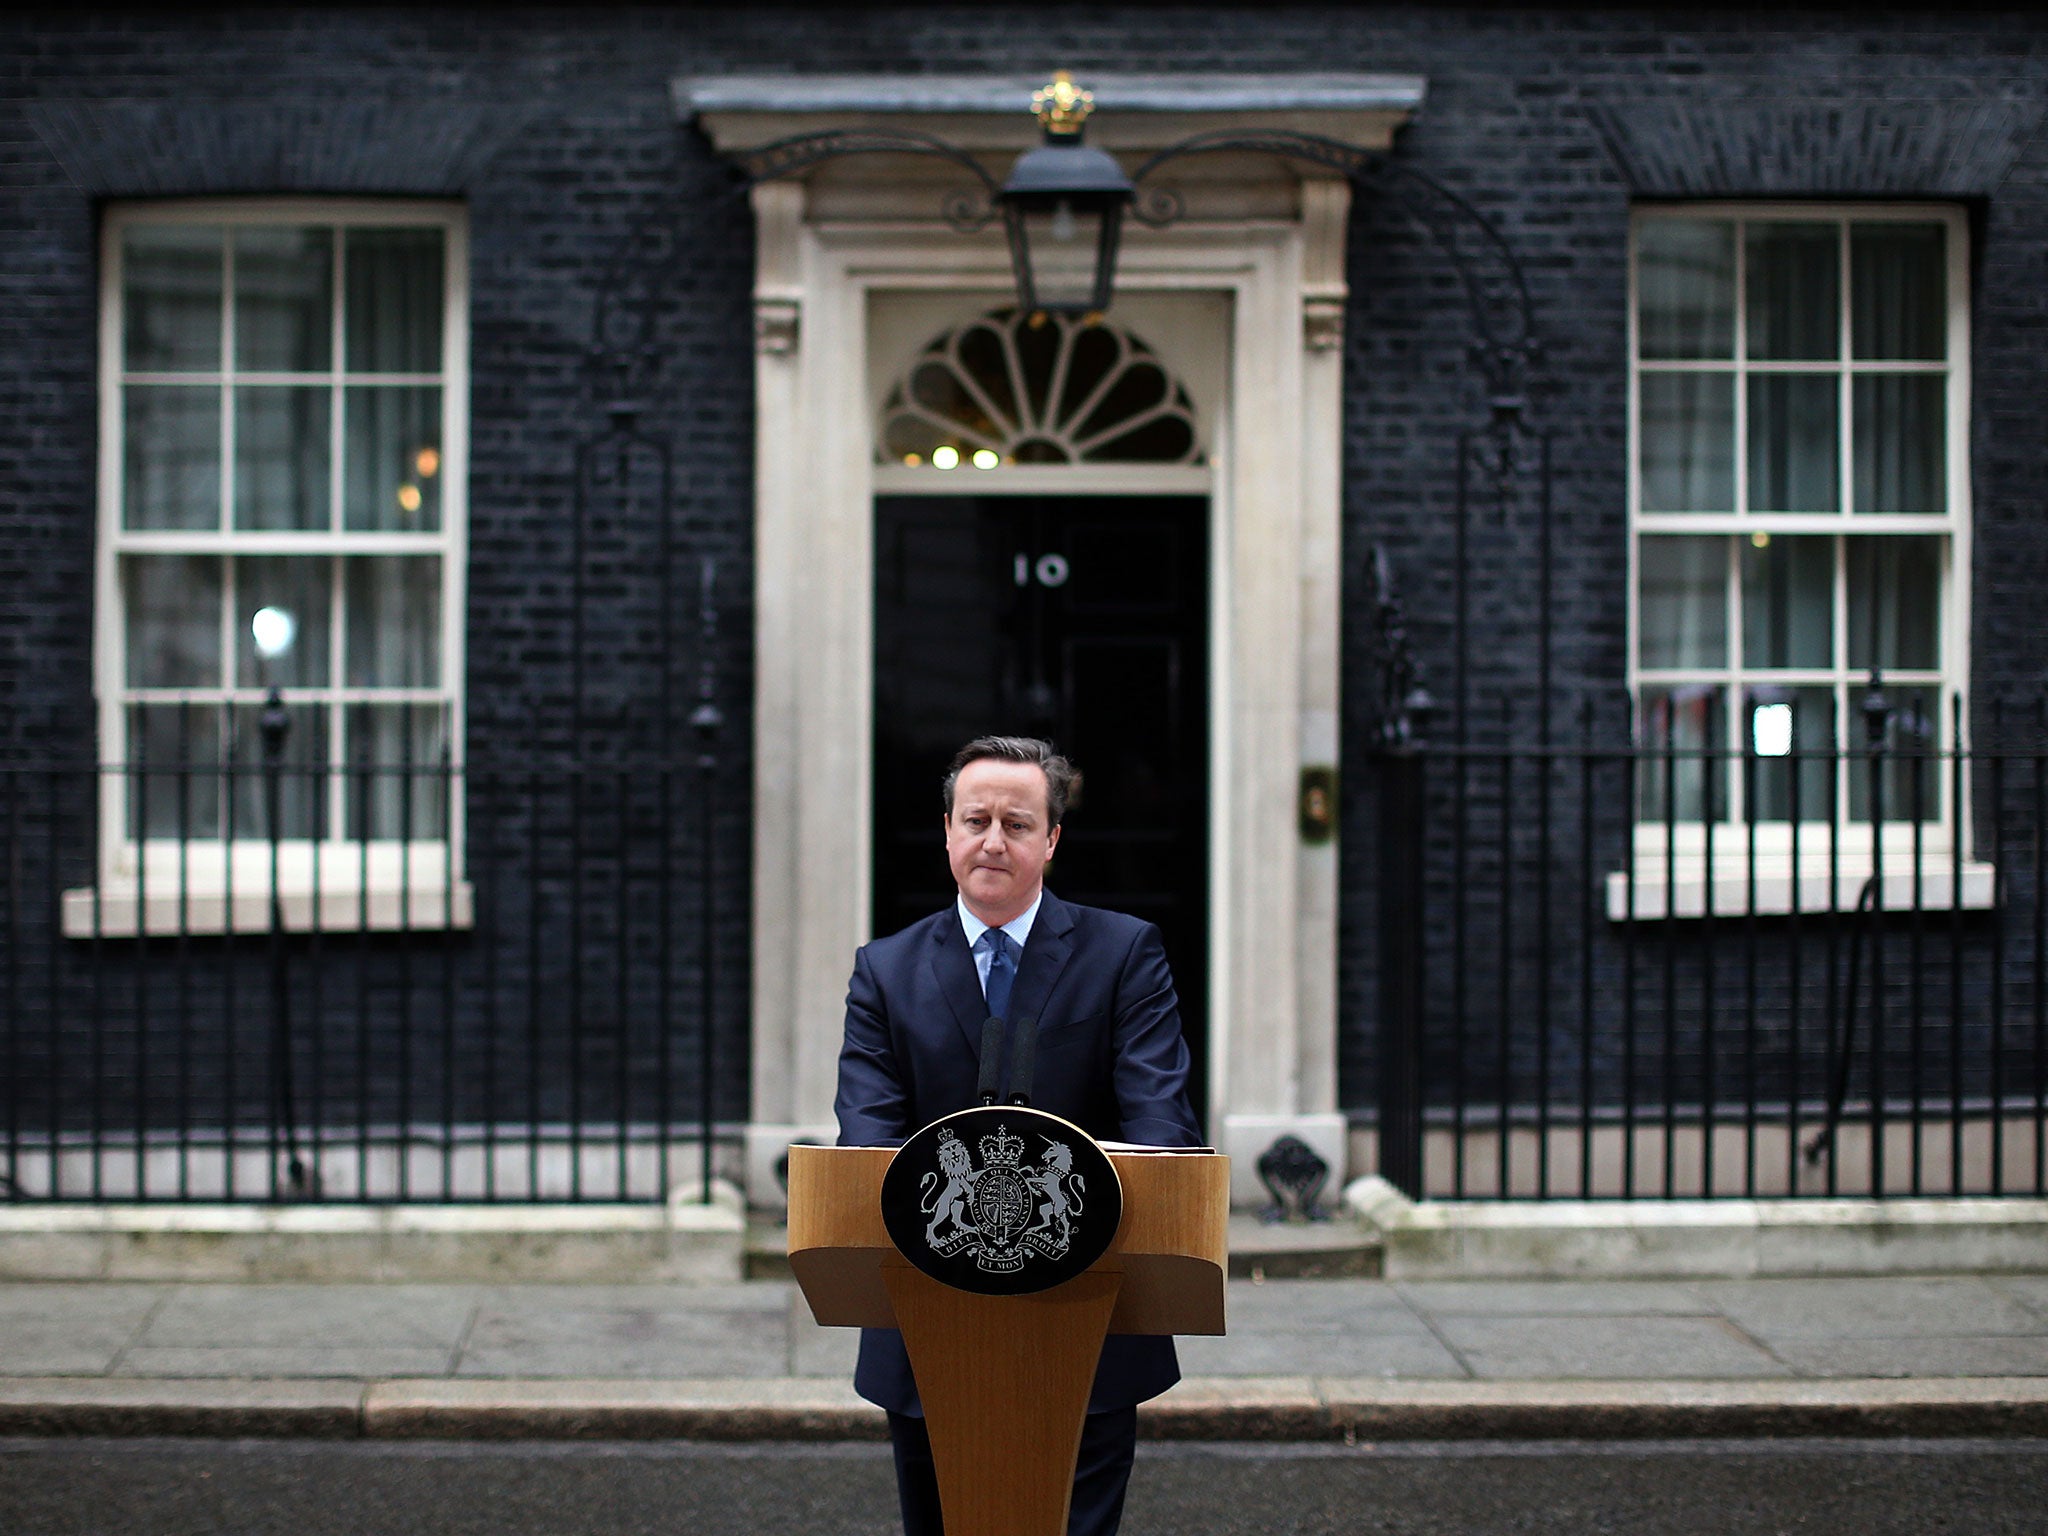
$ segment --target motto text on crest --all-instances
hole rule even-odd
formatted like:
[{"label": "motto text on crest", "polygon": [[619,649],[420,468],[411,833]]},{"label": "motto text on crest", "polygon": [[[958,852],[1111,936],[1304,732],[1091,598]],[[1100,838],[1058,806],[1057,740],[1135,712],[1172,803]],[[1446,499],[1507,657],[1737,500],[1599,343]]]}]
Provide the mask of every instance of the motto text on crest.
[{"label": "motto text on crest", "polygon": [[1046,1138],[1043,1154],[1036,1166],[1022,1162],[1026,1143],[999,1124],[996,1132],[979,1138],[980,1168],[965,1144],[950,1129],[942,1129],[937,1139],[938,1171],[925,1173],[920,1184],[920,1212],[929,1216],[924,1239],[934,1253],[944,1258],[969,1250],[982,1270],[999,1273],[1020,1271],[1034,1254],[1057,1260],[1066,1256],[1074,1235],[1076,1217],[1082,1214],[1085,1179],[1073,1171],[1073,1152],[1067,1143]]}]

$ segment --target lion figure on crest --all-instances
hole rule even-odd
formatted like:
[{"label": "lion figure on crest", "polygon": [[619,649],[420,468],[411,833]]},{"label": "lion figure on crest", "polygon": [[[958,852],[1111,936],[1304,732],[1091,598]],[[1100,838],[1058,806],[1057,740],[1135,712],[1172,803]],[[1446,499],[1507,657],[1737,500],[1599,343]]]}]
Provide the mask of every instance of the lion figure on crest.
[{"label": "lion figure on crest", "polygon": [[971,1232],[976,1228],[968,1217],[972,1191],[980,1172],[973,1168],[971,1155],[964,1143],[949,1131],[943,1131],[938,1139],[937,1154],[945,1182],[940,1189],[940,1174],[926,1172],[921,1182],[920,1212],[931,1215],[925,1235],[927,1244],[936,1244],[941,1227],[950,1219],[959,1230]]}]

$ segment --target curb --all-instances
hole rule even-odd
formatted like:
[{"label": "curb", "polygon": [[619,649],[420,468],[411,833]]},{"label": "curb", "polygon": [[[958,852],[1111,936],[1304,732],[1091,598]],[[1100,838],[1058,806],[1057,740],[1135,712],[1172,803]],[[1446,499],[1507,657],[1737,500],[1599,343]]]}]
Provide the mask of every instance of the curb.
[{"label": "curb", "polygon": [[1296,1384],[1216,1379],[1189,1382],[1141,1411],[1141,1433],[1153,1439],[1381,1442],[1432,1440],[1620,1440],[1764,1437],[1879,1437],[2048,1436],[2048,1378],[1954,1378],[1917,1380],[1739,1381],[1408,1382],[1321,1380]]},{"label": "curb", "polygon": [[[1196,1378],[1140,1410],[1140,1434],[1151,1440],[1374,1443],[1381,1441],[1861,1437],[2048,1437],[2048,1377],[1826,1381],[1390,1382],[1295,1378]],[[803,1380],[601,1381],[266,1381],[17,1378],[0,1381],[0,1436],[140,1436],[502,1441],[677,1439],[732,1442],[879,1441],[887,1437],[883,1415],[841,1383]]]},{"label": "curb", "polygon": [[629,1439],[682,1439],[712,1441],[806,1441],[887,1440],[883,1411],[859,1399],[843,1381],[771,1379],[646,1382],[594,1381],[395,1381],[372,1384],[363,1395],[362,1435],[372,1439],[538,1440]]},{"label": "curb", "polygon": [[344,1381],[246,1381],[73,1378],[0,1378],[0,1434],[36,1437],[73,1436],[141,1436],[304,1438],[353,1438],[362,1434],[362,1384]]}]

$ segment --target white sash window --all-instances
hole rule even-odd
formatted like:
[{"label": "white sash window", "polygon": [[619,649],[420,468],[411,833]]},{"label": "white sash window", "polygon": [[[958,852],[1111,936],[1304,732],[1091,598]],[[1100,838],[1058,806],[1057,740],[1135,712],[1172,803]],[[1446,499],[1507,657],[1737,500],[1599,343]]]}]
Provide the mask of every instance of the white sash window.
[{"label": "white sash window", "polygon": [[[308,899],[319,888],[324,925],[379,924],[369,893],[411,888],[411,923],[455,921],[453,850],[458,848],[466,447],[466,255],[461,211],[444,205],[238,201],[120,206],[107,213],[103,241],[100,561],[97,641],[103,826],[100,888],[66,897],[70,932],[156,930],[149,906],[179,900],[187,927],[267,922],[274,839],[292,927],[312,922]],[[274,784],[267,780],[261,716],[274,688],[287,721]]]},{"label": "white sash window", "polygon": [[[1698,206],[1639,210],[1634,219],[1631,336],[1630,498],[1635,532],[1631,626],[1638,743],[1649,749],[1637,782],[1638,915],[1662,915],[1667,855],[1679,861],[1679,911],[1701,910],[1711,844],[1716,887],[1738,867],[1745,884],[1753,845],[1767,857],[1772,909],[1788,907],[1791,863],[1845,883],[1868,878],[1874,819],[1903,879],[1912,852],[1941,859],[1928,895],[1948,905],[1958,839],[1953,754],[1966,678],[1969,505],[1967,226],[1960,211],[1944,207]],[[1864,709],[1873,668],[1882,675],[1885,752],[1873,784]],[[1964,901],[1989,884],[1973,872]]]}]

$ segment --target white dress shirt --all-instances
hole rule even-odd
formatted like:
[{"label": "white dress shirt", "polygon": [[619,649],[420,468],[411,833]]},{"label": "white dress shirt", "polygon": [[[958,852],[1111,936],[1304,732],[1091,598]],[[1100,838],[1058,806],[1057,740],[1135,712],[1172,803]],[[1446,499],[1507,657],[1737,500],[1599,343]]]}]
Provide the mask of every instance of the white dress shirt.
[{"label": "white dress shirt", "polygon": [[[978,919],[967,907],[963,897],[956,896],[956,906],[970,950],[973,955],[985,997],[993,952],[980,945],[981,938],[990,926]],[[1017,945],[1019,965],[1023,949],[1043,899],[1042,887],[1028,908],[1017,917],[1002,926],[1002,931]]]}]

